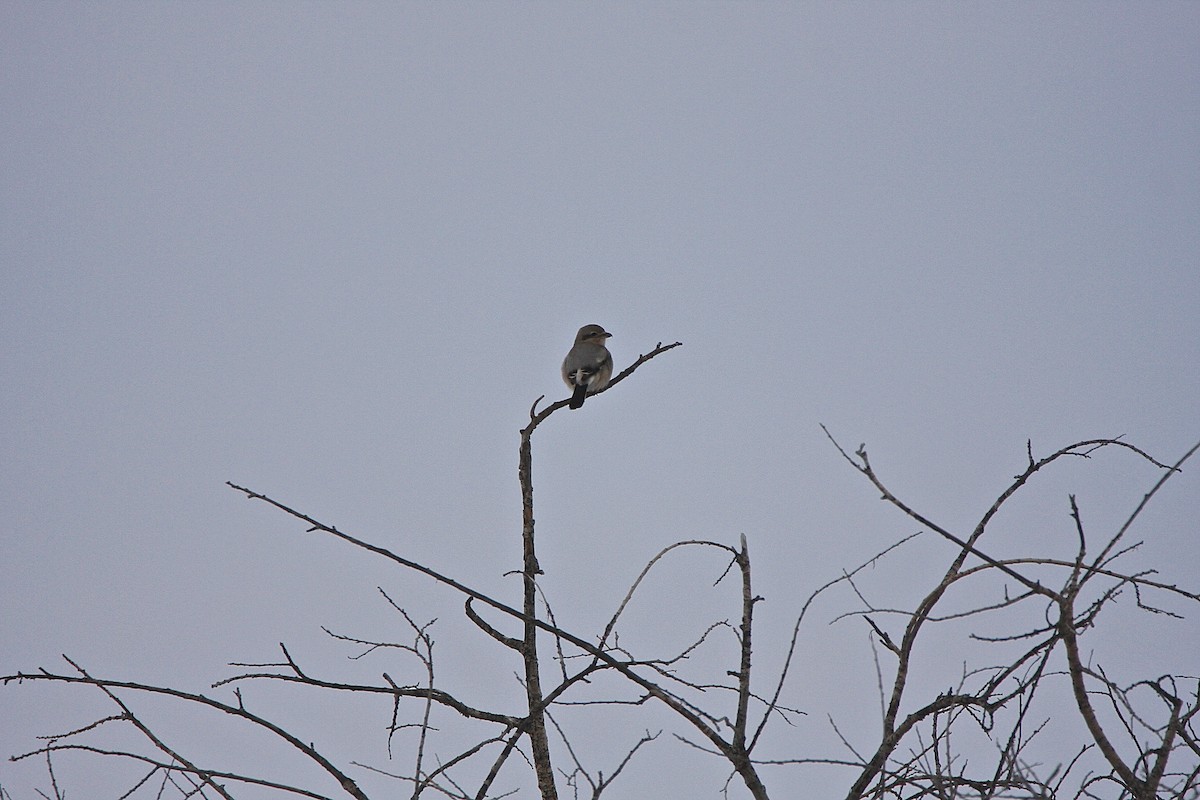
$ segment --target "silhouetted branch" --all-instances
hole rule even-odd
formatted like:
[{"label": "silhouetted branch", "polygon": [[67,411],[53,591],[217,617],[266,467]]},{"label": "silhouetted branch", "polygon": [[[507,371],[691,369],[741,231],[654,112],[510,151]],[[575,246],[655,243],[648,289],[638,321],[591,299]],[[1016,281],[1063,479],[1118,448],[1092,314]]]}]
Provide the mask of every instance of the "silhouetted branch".
[{"label": "silhouetted branch", "polygon": [[[125,689],[173,698],[214,709],[246,721],[269,732],[289,744],[333,777],[347,794],[359,800],[368,800],[356,783],[313,747],[286,730],[262,717],[252,713],[241,706],[231,706],[203,695],[194,694],[175,689],[131,682],[101,679],[88,675],[74,662],[65,655],[62,657],[82,674],[77,676],[51,673],[44,670],[37,674],[20,673],[3,677],[3,682],[46,681],[70,684],[75,683],[93,686],[114,697],[110,690]],[[47,749],[81,749],[75,745],[53,745]],[[245,776],[237,776],[238,781],[249,782],[256,780]],[[44,748],[15,758],[23,758],[48,748]],[[236,776],[223,774],[218,777],[234,778]],[[127,710],[123,717],[128,720],[130,715]],[[216,775],[215,770],[204,771]],[[204,773],[191,772],[199,776]],[[183,771],[190,771],[184,766]]]}]

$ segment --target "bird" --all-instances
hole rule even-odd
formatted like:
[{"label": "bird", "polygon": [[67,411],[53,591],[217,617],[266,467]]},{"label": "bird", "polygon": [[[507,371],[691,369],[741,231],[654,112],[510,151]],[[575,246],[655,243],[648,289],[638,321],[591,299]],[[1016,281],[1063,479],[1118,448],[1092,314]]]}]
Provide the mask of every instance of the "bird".
[{"label": "bird", "polygon": [[572,347],[567,354],[562,364],[561,371],[563,381],[574,391],[568,405],[572,410],[582,407],[586,395],[595,393],[607,386],[612,375],[613,363],[611,355],[605,345],[605,340],[612,336],[601,325],[589,324],[579,329]]}]

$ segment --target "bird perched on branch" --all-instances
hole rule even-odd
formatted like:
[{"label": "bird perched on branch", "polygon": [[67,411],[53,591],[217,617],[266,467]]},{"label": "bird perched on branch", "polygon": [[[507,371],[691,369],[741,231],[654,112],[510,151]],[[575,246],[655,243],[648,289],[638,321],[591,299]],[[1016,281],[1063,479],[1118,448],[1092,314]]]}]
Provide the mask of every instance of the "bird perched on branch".
[{"label": "bird perched on branch", "polygon": [[612,336],[599,325],[589,324],[579,329],[574,344],[563,361],[561,372],[564,382],[574,391],[569,403],[570,409],[577,409],[582,406],[586,395],[593,394],[607,386],[612,374],[613,364],[612,357],[605,345],[605,340]]}]

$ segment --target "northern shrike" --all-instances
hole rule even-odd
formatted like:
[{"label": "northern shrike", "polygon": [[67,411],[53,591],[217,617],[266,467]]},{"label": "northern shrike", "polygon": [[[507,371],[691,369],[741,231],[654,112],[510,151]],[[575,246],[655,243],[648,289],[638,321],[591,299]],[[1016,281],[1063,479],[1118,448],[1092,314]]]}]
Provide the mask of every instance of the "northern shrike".
[{"label": "northern shrike", "polygon": [[587,394],[593,394],[606,386],[611,378],[613,366],[611,355],[605,345],[605,340],[612,335],[598,325],[588,324],[579,329],[573,346],[564,359],[561,370],[563,380],[574,391],[569,403],[570,409],[577,409],[581,407]]}]

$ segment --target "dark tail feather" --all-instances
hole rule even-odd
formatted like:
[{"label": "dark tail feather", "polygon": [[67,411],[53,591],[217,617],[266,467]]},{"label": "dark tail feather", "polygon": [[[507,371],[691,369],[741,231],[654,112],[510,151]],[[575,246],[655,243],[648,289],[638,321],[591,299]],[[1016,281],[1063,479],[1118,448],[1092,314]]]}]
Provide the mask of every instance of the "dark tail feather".
[{"label": "dark tail feather", "polygon": [[583,405],[587,389],[587,384],[580,384],[575,387],[574,392],[569,403],[569,408],[574,409],[578,409]]}]

